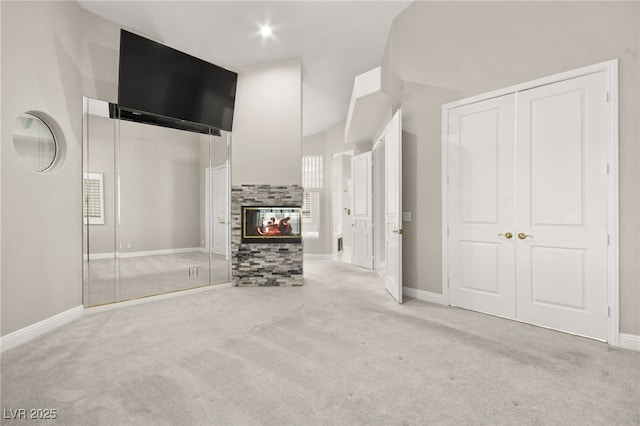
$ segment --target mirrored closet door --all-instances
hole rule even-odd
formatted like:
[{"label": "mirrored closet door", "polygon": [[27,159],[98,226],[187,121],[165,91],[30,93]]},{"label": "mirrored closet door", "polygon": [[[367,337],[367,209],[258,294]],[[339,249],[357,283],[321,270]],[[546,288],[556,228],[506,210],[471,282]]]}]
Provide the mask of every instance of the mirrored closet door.
[{"label": "mirrored closet door", "polygon": [[223,132],[221,136],[197,133],[118,119],[118,109],[106,102],[85,98],[83,127],[84,267],[84,304],[88,307],[228,282],[230,278],[229,249],[229,135]]}]

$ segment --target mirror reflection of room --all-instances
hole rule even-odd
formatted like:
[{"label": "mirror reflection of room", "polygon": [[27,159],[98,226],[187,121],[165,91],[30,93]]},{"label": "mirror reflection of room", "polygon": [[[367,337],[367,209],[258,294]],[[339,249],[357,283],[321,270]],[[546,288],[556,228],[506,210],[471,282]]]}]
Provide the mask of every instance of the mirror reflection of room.
[{"label": "mirror reflection of room", "polygon": [[18,118],[15,123],[13,130],[13,145],[18,156],[25,166],[30,170],[36,172],[45,172],[52,166],[56,159],[57,153],[57,144],[53,133],[44,120],[32,113],[23,113]]},{"label": "mirror reflection of room", "polygon": [[[110,118],[107,103],[87,100],[88,112],[85,116],[85,254],[85,306],[94,306],[210,285],[229,282],[228,225],[228,135],[215,136]],[[86,216],[103,204],[103,218],[99,223]]]}]

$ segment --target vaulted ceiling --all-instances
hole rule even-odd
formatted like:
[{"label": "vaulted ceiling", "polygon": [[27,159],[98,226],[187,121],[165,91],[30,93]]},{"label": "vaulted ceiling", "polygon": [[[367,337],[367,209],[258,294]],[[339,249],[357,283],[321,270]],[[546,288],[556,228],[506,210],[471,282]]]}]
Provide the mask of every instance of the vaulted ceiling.
[{"label": "vaulted ceiling", "polygon": [[[78,1],[82,8],[122,25],[132,28],[169,46],[221,66],[234,70],[246,65],[300,56],[303,64],[303,132],[305,136],[325,130],[346,117],[354,76],[380,65],[392,20],[412,2],[400,0],[392,1],[192,1]],[[274,31],[271,37],[261,37],[260,27],[268,24]]]}]

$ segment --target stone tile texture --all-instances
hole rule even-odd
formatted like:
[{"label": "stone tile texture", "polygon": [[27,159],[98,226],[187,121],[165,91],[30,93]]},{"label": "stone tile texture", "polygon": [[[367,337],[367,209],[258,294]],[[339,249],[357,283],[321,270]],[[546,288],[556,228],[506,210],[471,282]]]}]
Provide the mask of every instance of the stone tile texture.
[{"label": "stone tile texture", "polygon": [[231,243],[232,265],[232,283],[236,286],[290,286],[303,285],[303,243],[281,243],[271,244],[241,243],[241,206],[302,206],[303,198],[303,188],[298,185],[233,185],[231,195]]}]

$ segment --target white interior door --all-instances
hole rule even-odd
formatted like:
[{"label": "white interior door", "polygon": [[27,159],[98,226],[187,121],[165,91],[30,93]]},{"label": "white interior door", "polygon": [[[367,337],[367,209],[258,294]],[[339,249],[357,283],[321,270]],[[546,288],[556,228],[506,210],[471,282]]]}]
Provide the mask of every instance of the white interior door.
[{"label": "white interior door", "polygon": [[447,141],[448,165],[448,269],[450,301],[452,305],[509,318],[515,318],[515,287],[514,190],[514,133],[515,127],[514,103],[515,95],[511,94],[482,102],[470,104],[449,110],[449,129]]},{"label": "white interior door", "polygon": [[607,207],[608,195],[606,73],[601,72],[519,92],[517,97],[516,230],[524,239],[516,239],[517,303],[518,320],[605,340],[607,336]]},{"label": "white interior door", "polygon": [[351,157],[352,192],[353,196],[352,211],[352,263],[359,266],[369,269],[373,269],[373,237],[372,214],[372,155],[371,151]]},{"label": "white interior door", "polygon": [[385,198],[385,247],[386,273],[384,277],[386,289],[398,303],[402,303],[402,241],[403,237],[402,222],[402,111],[398,110],[386,127],[384,132],[385,142],[385,188],[384,192]]},{"label": "white interior door", "polygon": [[226,260],[228,260],[228,200],[229,196],[227,180],[228,180],[228,168],[225,166],[220,166],[213,169],[212,176],[213,200],[213,208],[212,206],[213,215],[212,219],[213,223],[213,245],[212,250],[214,254],[220,255],[224,255]]},{"label": "white interior door", "polygon": [[608,338],[609,191],[607,77],[604,71],[542,84],[535,84],[510,94],[449,109],[447,115],[447,227],[447,272],[450,304],[603,340]]}]

